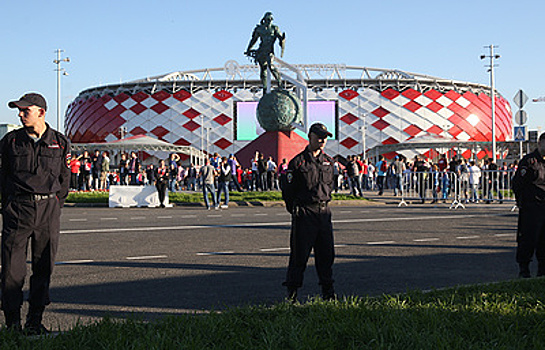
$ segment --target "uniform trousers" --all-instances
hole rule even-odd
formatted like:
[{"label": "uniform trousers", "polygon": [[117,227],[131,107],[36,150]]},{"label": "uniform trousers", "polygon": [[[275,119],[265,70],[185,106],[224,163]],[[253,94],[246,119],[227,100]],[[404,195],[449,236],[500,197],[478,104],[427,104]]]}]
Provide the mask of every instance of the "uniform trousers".
[{"label": "uniform trousers", "polygon": [[28,242],[31,242],[32,255],[31,259],[32,275],[30,279],[30,285],[29,304],[35,308],[42,308],[50,303],[49,292],[50,281],[56,256],[60,233],[60,207],[57,197],[46,199],[36,200],[8,200],[3,212],[2,245],[2,271],[1,275],[2,299],[2,309],[9,312],[19,310],[23,302],[23,287],[27,269],[27,258]]},{"label": "uniform trousers", "polygon": [[525,264],[531,262],[534,254],[535,253],[538,262],[545,263],[545,206],[541,205],[526,205],[519,209],[517,236],[517,244],[516,261],[520,264]]},{"label": "uniform trousers", "polygon": [[331,216],[331,212],[328,206],[299,206],[294,208],[292,216],[292,223],[290,239],[290,255],[286,281],[282,284],[290,288],[298,288],[302,286],[304,274],[311,251],[314,247],[315,265],[319,280],[319,284],[324,287],[328,287],[332,286],[334,281],[332,277],[332,267],[334,259],[334,243]]}]

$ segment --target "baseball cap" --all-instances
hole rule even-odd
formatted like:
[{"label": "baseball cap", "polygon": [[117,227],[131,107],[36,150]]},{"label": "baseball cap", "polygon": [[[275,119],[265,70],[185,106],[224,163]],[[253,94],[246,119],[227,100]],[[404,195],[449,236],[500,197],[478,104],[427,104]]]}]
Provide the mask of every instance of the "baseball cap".
[{"label": "baseball cap", "polygon": [[310,128],[309,133],[315,133],[318,137],[322,138],[331,137],[332,135],[332,133],[328,131],[325,125],[321,123],[314,123]]},{"label": "baseball cap", "polygon": [[18,100],[9,102],[8,105],[11,108],[24,108],[32,106],[36,106],[41,108],[47,111],[47,104],[45,98],[41,95],[37,93],[28,93],[24,95]]}]

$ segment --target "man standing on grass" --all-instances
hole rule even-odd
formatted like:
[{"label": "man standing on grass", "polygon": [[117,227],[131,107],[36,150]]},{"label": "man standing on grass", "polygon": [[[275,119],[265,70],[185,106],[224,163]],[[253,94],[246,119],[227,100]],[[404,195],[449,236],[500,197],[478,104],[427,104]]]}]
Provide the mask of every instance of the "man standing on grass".
[{"label": "man standing on grass", "polygon": [[333,286],[332,269],[334,258],[334,249],[331,211],[328,205],[330,200],[333,187],[333,168],[334,160],[323,152],[328,137],[333,136],[322,123],[314,123],[309,130],[309,145],[299,154],[290,161],[282,190],[282,194],[287,209],[292,215],[292,224],[290,238],[290,256],[286,279],[283,285],[287,287],[289,301],[295,302],[297,297],[297,289],[302,286],[304,273],[312,249],[314,249],[315,263],[320,285],[322,289],[322,296],[324,300],[331,300],[335,298],[335,294]]},{"label": "man standing on grass", "polygon": [[205,164],[200,170],[200,174],[204,199],[207,210],[210,210],[210,205],[208,197],[208,193],[210,193],[212,198],[213,205],[215,210],[219,210],[219,206],[216,200],[216,192],[214,182],[216,171],[214,167],[210,163],[210,159],[206,158],[205,160]]},{"label": "man standing on grass", "polygon": [[61,209],[68,194],[70,175],[69,163],[70,159],[70,142],[65,136],[51,128],[45,121],[47,105],[43,95],[29,92],[16,101],[9,102],[8,107],[17,109],[23,128],[8,133],[0,142],[0,180],[3,222],[2,233],[2,265],[1,282],[2,296],[1,300],[7,328],[16,331],[21,331],[21,308],[23,301],[23,287],[27,266],[27,246],[30,239],[32,250],[32,274],[30,278],[29,309],[24,330],[28,334],[45,334],[49,332],[42,324],[42,317],[45,307],[50,303],[49,289],[60,233],[60,221]]}]

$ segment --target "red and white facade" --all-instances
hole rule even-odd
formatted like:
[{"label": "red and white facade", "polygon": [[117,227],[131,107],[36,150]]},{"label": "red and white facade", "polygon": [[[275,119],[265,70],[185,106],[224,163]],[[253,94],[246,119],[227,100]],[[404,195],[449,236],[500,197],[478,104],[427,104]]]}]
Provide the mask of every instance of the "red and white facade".
[{"label": "red and white facade", "polygon": [[[307,76],[308,100],[337,101],[336,123],[337,139],[328,141],[326,151],[331,155],[362,154],[364,142],[366,150],[378,145],[401,143],[431,134],[455,141],[491,141],[492,132],[490,88],[485,85],[448,80],[398,71],[336,65],[299,65]],[[73,143],[90,143],[114,141],[122,136],[147,135],[178,145],[185,145],[225,155],[235,153],[249,142],[236,140],[236,101],[258,101],[262,94],[256,66],[238,66],[236,71],[229,69],[229,76],[222,68],[188,72],[179,72],[127,83],[93,88],[83,91],[67,108],[65,123],[66,133]],[[512,113],[509,103],[496,93],[496,141],[511,140],[513,135]],[[408,156],[418,153],[433,157],[433,150],[403,153]],[[476,157],[483,158],[488,152],[480,150]],[[462,154],[466,157],[472,156],[469,149]],[[387,154],[390,159],[395,154]]]}]

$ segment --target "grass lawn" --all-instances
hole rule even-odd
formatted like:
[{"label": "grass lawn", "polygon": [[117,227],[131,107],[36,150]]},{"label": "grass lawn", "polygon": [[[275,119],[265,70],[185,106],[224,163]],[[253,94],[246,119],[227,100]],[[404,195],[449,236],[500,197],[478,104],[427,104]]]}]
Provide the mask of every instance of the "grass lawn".
[{"label": "grass lawn", "polygon": [[[255,192],[234,192],[230,192],[230,201],[260,202],[261,201],[282,201],[281,192],[277,191]],[[106,191],[97,191],[93,192],[71,192],[68,196],[67,203],[108,203],[108,199],[109,193]],[[172,203],[198,203],[203,202],[202,192],[169,192],[169,201]],[[333,200],[342,200],[361,199],[361,198],[343,194],[333,194]]]},{"label": "grass lawn", "polygon": [[20,335],[3,332],[0,336],[0,349],[245,349],[503,349],[543,349],[545,345],[545,278],[464,287],[424,293],[418,291],[400,295],[386,295],[378,297],[351,297],[335,302],[324,302],[318,299],[298,305],[282,303],[271,306],[250,306],[197,315],[171,316],[150,323],[132,319],[120,321],[105,319],[90,325],[80,325],[58,336],[38,339],[30,339]]}]

